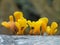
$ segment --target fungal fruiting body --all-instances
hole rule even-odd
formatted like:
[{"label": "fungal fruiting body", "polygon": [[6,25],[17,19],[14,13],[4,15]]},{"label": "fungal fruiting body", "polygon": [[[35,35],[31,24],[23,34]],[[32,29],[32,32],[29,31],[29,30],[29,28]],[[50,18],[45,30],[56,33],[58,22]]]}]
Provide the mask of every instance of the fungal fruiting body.
[{"label": "fungal fruiting body", "polygon": [[14,33],[15,33],[15,23],[12,15],[9,16],[9,21],[7,22],[8,21],[3,21],[1,24],[5,27],[9,29]]},{"label": "fungal fruiting body", "polygon": [[39,35],[40,34],[40,30],[41,22],[36,21],[38,22],[32,21],[33,22],[29,21],[28,20],[29,27],[30,25],[30,30],[29,34],[37,35],[35,34]]},{"label": "fungal fruiting body", "polygon": [[58,24],[56,22],[52,22],[51,26],[47,26],[47,27],[46,31],[48,35],[54,35],[57,31]]},{"label": "fungal fruiting body", "polygon": [[18,34],[24,34],[24,30],[28,27],[26,19],[18,19],[17,23],[16,21],[15,24],[18,29],[17,35]]},{"label": "fungal fruiting body", "polygon": [[41,18],[37,21],[42,22],[41,25],[41,29],[42,31],[41,32],[43,36],[44,32],[46,32],[46,30],[48,22],[48,18],[46,17],[42,17],[44,18]]},{"label": "fungal fruiting body", "polygon": [[15,13],[13,14],[15,18],[15,21],[18,21],[18,19],[23,19],[24,17],[23,18],[23,13],[18,11],[15,11],[17,12],[13,12]]},{"label": "fungal fruiting body", "polygon": [[[56,22],[52,22],[51,26],[48,26],[48,18],[46,17],[40,18],[39,20],[36,21],[27,20],[26,18],[23,17],[23,13],[18,11],[14,12],[14,14],[9,16],[9,21],[7,22],[7,21],[4,21],[1,23],[3,27],[3,26],[9,29],[11,29],[13,32],[18,31],[16,32],[17,35],[24,35],[25,32],[28,27],[30,28],[28,30],[29,30],[28,34],[32,35],[33,34],[33,35],[40,35],[42,33],[44,35],[45,31],[48,35],[53,35],[56,34],[58,25]],[[13,16],[15,17],[13,18]],[[15,20],[14,20],[15,19]]]}]

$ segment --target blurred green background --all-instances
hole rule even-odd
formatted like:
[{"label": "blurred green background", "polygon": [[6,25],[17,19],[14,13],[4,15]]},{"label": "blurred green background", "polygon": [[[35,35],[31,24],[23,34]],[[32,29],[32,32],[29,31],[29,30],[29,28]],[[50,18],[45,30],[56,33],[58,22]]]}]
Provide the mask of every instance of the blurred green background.
[{"label": "blurred green background", "polygon": [[[33,20],[36,21],[41,17],[48,17],[49,21],[49,23],[50,25],[52,21],[56,21],[59,25],[57,34],[60,35],[60,0],[0,0],[0,24],[2,21],[6,21],[4,20],[8,21],[8,16],[12,14],[12,16],[14,12],[17,11],[18,11],[18,10],[23,12],[25,18],[30,20],[33,21]],[[0,25],[0,34],[11,34],[13,33],[9,30],[5,28]]]}]

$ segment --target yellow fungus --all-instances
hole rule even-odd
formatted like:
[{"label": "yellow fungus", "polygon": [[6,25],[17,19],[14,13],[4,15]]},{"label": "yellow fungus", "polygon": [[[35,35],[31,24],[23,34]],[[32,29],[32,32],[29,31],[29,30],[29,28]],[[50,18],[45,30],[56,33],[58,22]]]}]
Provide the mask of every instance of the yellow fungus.
[{"label": "yellow fungus", "polygon": [[5,21],[5,22],[0,23],[5,27],[8,28],[10,28],[10,24],[9,26],[8,22]]},{"label": "yellow fungus", "polygon": [[22,19],[23,17],[23,13],[18,11],[16,11],[15,13],[14,11],[14,16],[16,21],[18,21],[18,19]]},{"label": "yellow fungus", "polygon": [[10,14],[9,19],[10,22],[14,21],[12,14],[11,16]]},{"label": "yellow fungus", "polygon": [[59,25],[55,22],[52,22],[51,27],[53,30],[57,28],[58,26]]},{"label": "yellow fungus", "polygon": [[46,30],[48,22],[48,18],[46,17],[42,17],[44,18],[40,18],[38,21],[42,22],[41,26],[42,30],[42,36],[46,31]]},{"label": "yellow fungus", "polygon": [[32,34],[37,35],[35,34],[40,34],[40,22],[38,22],[32,21],[34,22],[28,21],[28,23],[30,27],[30,32],[28,33]]},{"label": "yellow fungus", "polygon": [[58,25],[56,22],[52,22],[51,27],[49,26],[47,26],[46,32],[48,33],[46,34],[52,35],[56,34]]},{"label": "yellow fungus", "polygon": [[50,26],[47,26],[46,32],[49,36],[51,34],[51,30]]},{"label": "yellow fungus", "polygon": [[[17,32],[16,32],[17,36],[19,34],[19,35],[24,35],[24,31],[27,30],[28,26],[30,31],[29,34],[37,35],[40,34],[42,32],[43,35],[46,32],[48,35],[53,35],[56,34],[57,31],[58,30],[57,27],[58,27],[58,24],[56,22],[52,22],[51,26],[48,26],[48,18],[46,17],[40,18],[39,20],[35,21],[28,20],[23,17],[23,13],[22,12],[16,11],[16,12],[15,11],[14,14],[9,16],[9,21],[7,22],[5,21],[1,23],[5,27],[11,29],[12,31],[17,30]],[[14,18],[13,18],[13,15],[14,15]],[[14,21],[14,18],[15,18],[15,21]],[[15,27],[17,27],[15,28]],[[17,28],[17,29],[16,28]],[[27,31],[28,32],[28,31]]]},{"label": "yellow fungus", "polygon": [[28,27],[26,19],[18,19],[18,22],[16,22],[16,27],[17,25],[18,30],[17,34],[24,34],[24,30]]}]

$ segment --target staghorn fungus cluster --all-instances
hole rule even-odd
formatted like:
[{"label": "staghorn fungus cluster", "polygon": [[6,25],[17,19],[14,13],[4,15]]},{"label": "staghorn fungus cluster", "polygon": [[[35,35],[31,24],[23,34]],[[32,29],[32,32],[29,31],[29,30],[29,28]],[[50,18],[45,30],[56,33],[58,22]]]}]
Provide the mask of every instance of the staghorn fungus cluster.
[{"label": "staghorn fungus cluster", "polygon": [[46,17],[40,18],[39,20],[35,21],[27,20],[27,19],[23,17],[23,12],[16,11],[15,13],[14,11],[14,14],[9,16],[9,21],[7,22],[8,21],[4,21],[0,24],[3,24],[1,25],[7,28],[12,30],[14,34],[19,35],[44,35],[44,33],[47,33],[48,35],[52,35],[56,34],[58,25],[56,22],[52,22],[51,26],[48,25],[48,18]]}]

